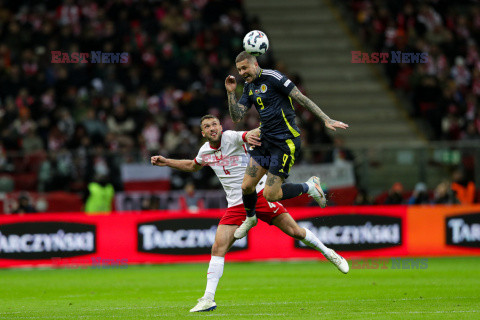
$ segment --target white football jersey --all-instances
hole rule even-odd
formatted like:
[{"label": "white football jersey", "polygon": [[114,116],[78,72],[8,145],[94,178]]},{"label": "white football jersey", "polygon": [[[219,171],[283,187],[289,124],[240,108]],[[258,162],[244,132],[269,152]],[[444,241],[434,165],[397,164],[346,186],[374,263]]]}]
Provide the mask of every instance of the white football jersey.
[{"label": "white football jersey", "polygon": [[[227,197],[228,207],[236,206],[243,203],[241,186],[243,181],[244,174],[250,158],[247,152],[247,145],[244,139],[246,132],[240,132],[228,130],[222,133],[220,146],[216,149],[212,148],[208,141],[201,147],[195,159],[196,164],[204,166],[207,165],[211,167],[219,179],[226,193]],[[266,174],[257,185],[256,189],[257,193],[264,189],[266,178]]]}]

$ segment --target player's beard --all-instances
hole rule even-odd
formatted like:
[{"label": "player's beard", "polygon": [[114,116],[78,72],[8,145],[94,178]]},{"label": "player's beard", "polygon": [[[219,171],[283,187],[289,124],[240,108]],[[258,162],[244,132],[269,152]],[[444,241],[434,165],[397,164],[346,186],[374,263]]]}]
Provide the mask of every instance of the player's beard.
[{"label": "player's beard", "polygon": [[[252,74],[248,73],[246,76],[245,78],[244,76],[244,80],[249,83],[253,82],[256,78],[256,74]],[[248,76],[248,81],[247,79]]]},{"label": "player's beard", "polygon": [[248,80],[244,76],[244,80],[250,83],[254,81],[259,76],[260,72],[260,68],[255,68],[253,73],[248,73],[245,75],[249,77]]},{"label": "player's beard", "polygon": [[208,141],[211,143],[217,143],[221,141],[221,134],[222,136],[221,132],[218,132],[215,137],[212,137],[210,134],[208,137]]}]

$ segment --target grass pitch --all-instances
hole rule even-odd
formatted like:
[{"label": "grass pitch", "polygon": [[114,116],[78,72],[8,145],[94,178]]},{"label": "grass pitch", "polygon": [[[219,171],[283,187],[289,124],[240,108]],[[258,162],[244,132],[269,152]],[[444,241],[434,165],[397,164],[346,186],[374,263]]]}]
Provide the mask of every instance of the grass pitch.
[{"label": "grass pitch", "polygon": [[428,268],[423,270],[371,269],[351,269],[349,275],[343,275],[327,262],[228,263],[228,255],[224,273],[217,290],[216,301],[219,308],[212,312],[190,314],[189,310],[203,294],[205,288],[207,264],[143,266],[129,266],[125,269],[58,269],[36,270],[0,270],[0,319],[146,319],[151,318],[190,319],[203,317],[229,319],[449,319],[480,319],[480,278],[479,274],[480,258],[454,258],[428,259]]}]

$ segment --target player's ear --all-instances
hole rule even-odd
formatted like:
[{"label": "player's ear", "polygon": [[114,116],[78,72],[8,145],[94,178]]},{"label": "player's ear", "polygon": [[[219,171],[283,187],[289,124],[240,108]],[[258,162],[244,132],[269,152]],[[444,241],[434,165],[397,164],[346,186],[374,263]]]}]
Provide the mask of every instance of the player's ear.
[{"label": "player's ear", "polygon": [[205,137],[205,134],[202,128],[201,132],[203,137]]}]

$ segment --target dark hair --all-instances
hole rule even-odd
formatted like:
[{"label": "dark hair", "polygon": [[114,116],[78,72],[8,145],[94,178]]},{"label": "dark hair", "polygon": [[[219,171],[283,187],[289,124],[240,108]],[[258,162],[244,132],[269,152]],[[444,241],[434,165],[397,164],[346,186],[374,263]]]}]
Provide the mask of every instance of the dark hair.
[{"label": "dark hair", "polygon": [[235,64],[236,63],[246,60],[245,59],[249,61],[251,63],[253,63],[257,61],[255,56],[253,56],[247,52],[245,51],[243,51],[239,54],[238,54],[235,60]]},{"label": "dark hair", "polygon": [[211,119],[215,119],[219,121],[220,122],[218,118],[215,116],[211,114],[206,114],[208,115],[205,115],[201,118],[200,123],[200,127],[201,127],[204,120]]}]

